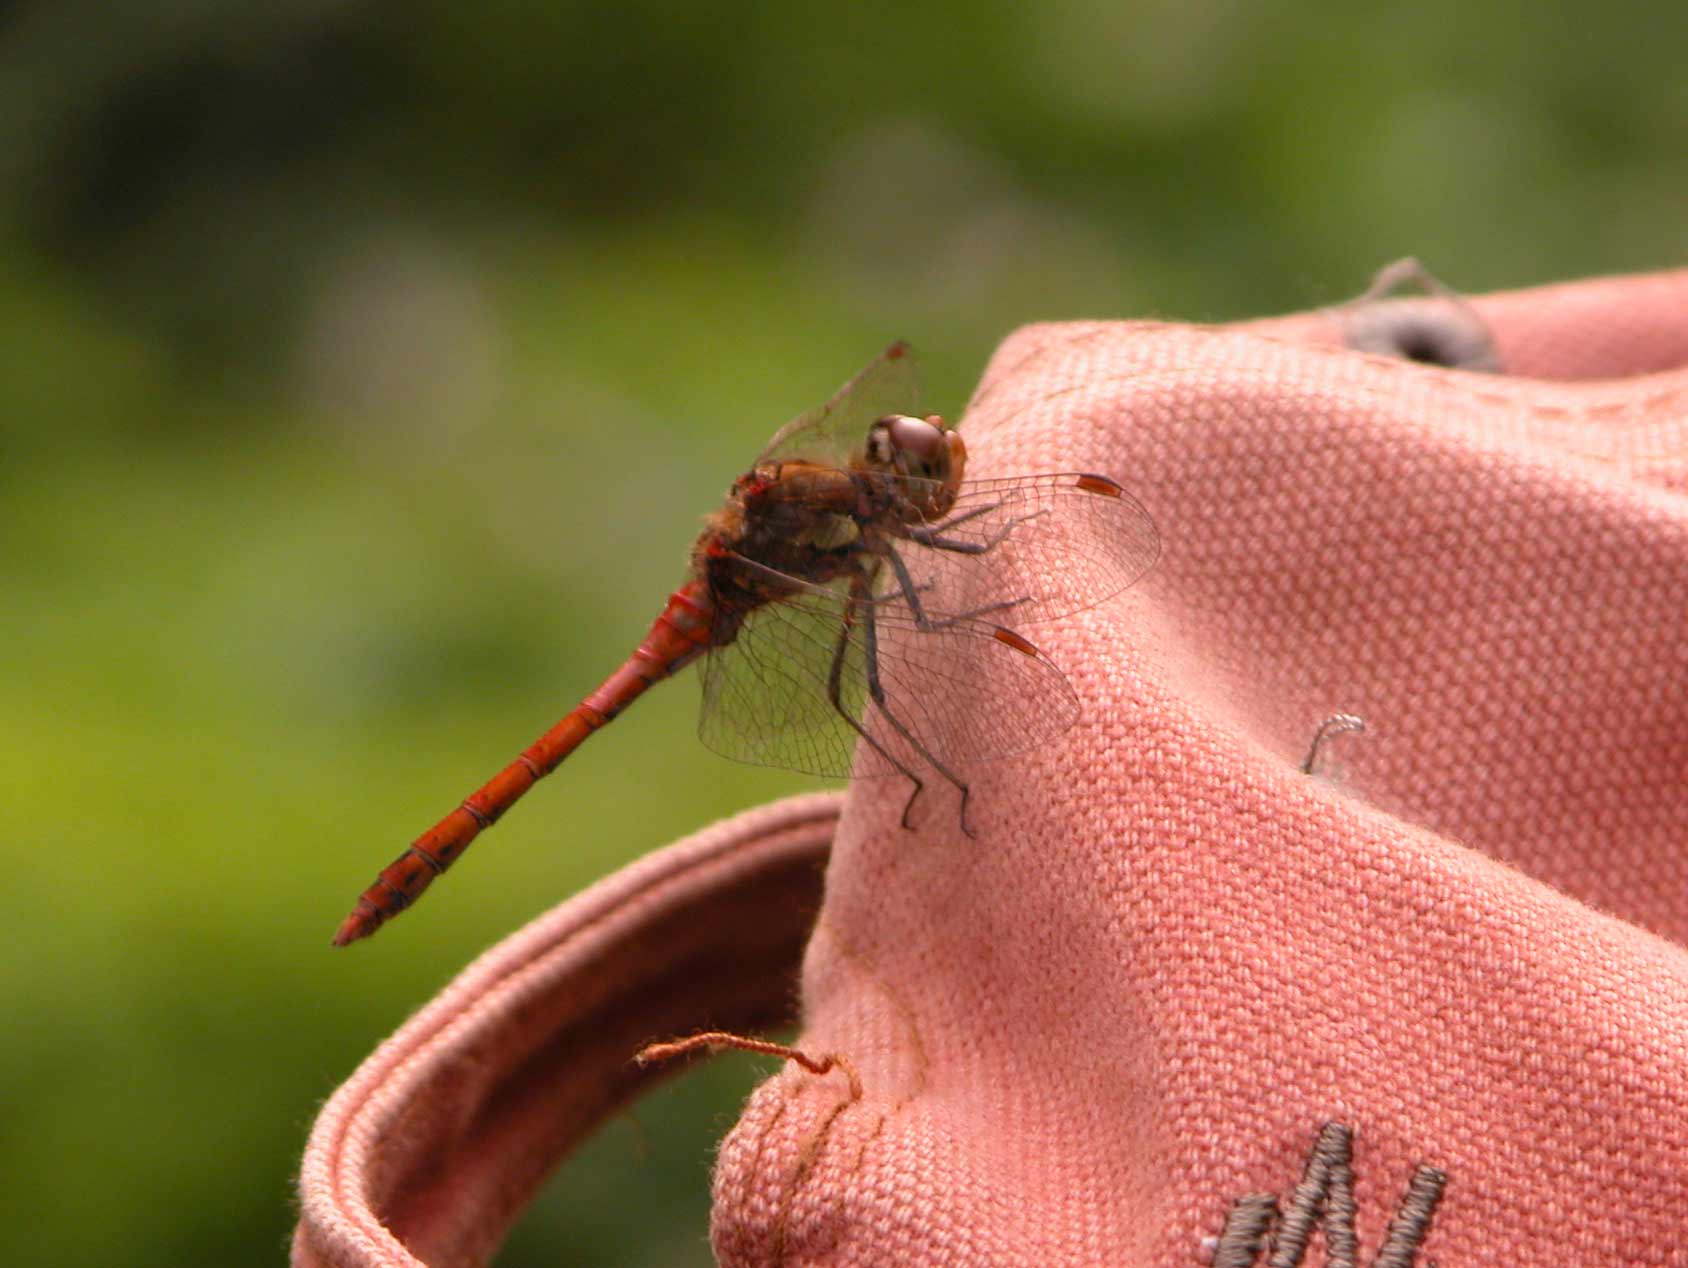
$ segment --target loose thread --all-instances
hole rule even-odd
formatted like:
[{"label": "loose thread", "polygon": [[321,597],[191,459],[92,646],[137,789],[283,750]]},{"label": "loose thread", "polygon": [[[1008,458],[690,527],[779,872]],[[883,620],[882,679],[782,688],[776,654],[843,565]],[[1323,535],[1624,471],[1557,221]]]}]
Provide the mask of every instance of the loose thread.
[{"label": "loose thread", "polygon": [[844,1072],[848,1080],[851,1102],[862,1099],[863,1089],[859,1074],[851,1062],[840,1054],[827,1054],[817,1059],[794,1047],[720,1031],[704,1032],[674,1041],[649,1044],[633,1057],[637,1064],[644,1066],[692,1055],[701,1051],[716,1051],[727,1048],[777,1057],[796,1063],[811,1074],[824,1076],[836,1068]]},{"label": "loose thread", "polygon": [[1338,713],[1326,718],[1317,728],[1306,756],[1300,767],[1304,774],[1313,775],[1316,771],[1317,762],[1321,749],[1328,740],[1345,733],[1363,733],[1367,730],[1364,720],[1354,714]]}]

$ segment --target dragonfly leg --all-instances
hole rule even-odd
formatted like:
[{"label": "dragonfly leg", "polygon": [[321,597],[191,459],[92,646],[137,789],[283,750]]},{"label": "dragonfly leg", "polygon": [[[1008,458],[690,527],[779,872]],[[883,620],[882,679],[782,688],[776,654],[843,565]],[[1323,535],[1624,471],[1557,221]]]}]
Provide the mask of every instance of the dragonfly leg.
[{"label": "dragonfly leg", "polygon": [[999,501],[977,507],[946,520],[926,531],[941,534],[971,520],[998,510],[1004,504]]},{"label": "dragonfly leg", "polygon": [[[971,838],[974,834],[966,821],[971,788],[934,754],[888,707],[883,687],[879,679],[876,623],[873,606],[861,607],[861,621],[864,638],[864,668],[870,696],[884,718],[923,759],[958,790],[960,795],[960,822],[964,834]],[[911,827],[908,816],[921,787],[916,779],[917,787],[903,810],[903,827]],[[865,574],[858,573],[851,592],[866,584]]]},{"label": "dragonfly leg", "polygon": [[996,509],[999,503],[988,508],[980,508],[934,528],[909,528],[906,534],[913,540],[928,547],[963,554],[983,554],[1005,541],[1017,526],[1047,514],[1044,509],[1011,519],[986,541],[980,542],[957,539],[945,536],[949,530],[977,514]]},{"label": "dragonfly leg", "polygon": [[853,584],[828,675],[828,698],[835,710],[881,757],[914,785],[902,817],[902,826],[909,829],[908,813],[924,787],[924,783],[914,771],[888,751],[862,724],[842,702],[842,673],[849,644],[849,633],[856,620],[856,610],[871,611],[871,596],[865,601],[857,593],[857,588]]},{"label": "dragonfly leg", "polygon": [[905,563],[895,548],[887,545],[885,551],[897,580],[900,595],[880,595],[876,601],[883,602],[889,598],[901,597],[910,609],[917,626],[921,631],[930,632],[983,616],[1013,608],[1025,601],[1021,599],[1003,601],[935,620],[928,615],[918,596],[919,592],[931,587],[915,585]]}]

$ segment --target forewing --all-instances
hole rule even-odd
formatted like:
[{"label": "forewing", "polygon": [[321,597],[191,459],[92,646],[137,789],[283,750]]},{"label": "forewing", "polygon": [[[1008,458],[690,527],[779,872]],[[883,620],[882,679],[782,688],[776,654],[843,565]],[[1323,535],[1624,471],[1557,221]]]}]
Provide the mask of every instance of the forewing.
[{"label": "forewing", "polygon": [[[1069,729],[1080,715],[1078,701],[1061,671],[1025,639],[987,620],[957,620],[922,629],[901,608],[901,598],[881,600],[846,624],[846,602],[842,592],[812,588],[798,597],[765,606],[749,614],[735,640],[712,650],[704,664],[700,737],[709,748],[737,760],[833,777],[931,772],[933,762],[990,760],[1038,746]],[[864,742],[849,717],[862,722],[872,739]],[[837,705],[831,687],[836,663]]]},{"label": "forewing", "polygon": [[1159,555],[1159,538],[1149,513],[1113,480],[1095,474],[1065,473],[965,483],[948,515],[894,543],[915,585],[915,600],[903,599],[901,610],[906,613],[917,603],[930,613],[965,613],[1015,628],[1053,619],[1094,606],[1128,588],[1150,570]]},{"label": "forewing", "polygon": [[817,461],[834,461],[840,465],[862,443],[871,424],[886,413],[918,414],[920,395],[918,371],[912,351],[906,343],[898,340],[890,345],[823,404],[795,418],[775,433],[756,460],[756,465],[772,460],[801,457]]}]

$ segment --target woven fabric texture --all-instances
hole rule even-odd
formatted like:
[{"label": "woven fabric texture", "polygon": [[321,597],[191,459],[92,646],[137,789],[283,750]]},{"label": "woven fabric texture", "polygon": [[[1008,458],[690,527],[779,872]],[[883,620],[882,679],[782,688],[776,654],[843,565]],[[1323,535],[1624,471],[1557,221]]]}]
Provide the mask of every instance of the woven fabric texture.
[{"label": "woven fabric texture", "polygon": [[[691,1029],[777,1025],[801,954],[802,1049],[849,1063],[820,1075],[791,1064],[758,1088],[719,1151],[711,1237],[724,1266],[1127,1266],[1688,1265],[1688,537],[1688,272],[1590,281],[1472,299],[1505,373],[1478,374],[1349,351],[1341,311],[1223,327],[1111,322],[1027,327],[1001,346],[964,418],[971,477],[1080,469],[1116,478],[1150,509],[1163,542],[1159,566],[1132,590],[1082,613],[1021,630],[1069,676],[1084,707],[1074,730],[1011,759],[969,766],[972,838],[960,832],[955,792],[935,780],[901,828],[906,785],[864,779],[845,800],[811,797],[745,815],[632,866],[493,949],[368,1060],[324,1108],[303,1161],[296,1263],[341,1268],[484,1263],[544,1172],[651,1077],[627,1063],[641,1043]],[[1301,769],[1316,728],[1336,713],[1362,717],[1366,731],[1332,737],[1311,774]],[[820,910],[819,861],[836,829]]]},{"label": "woven fabric texture", "polygon": [[[1166,1265],[1328,1262],[1290,1226],[1315,1142],[1342,1144],[1336,1195],[1298,1206],[1334,1225],[1328,1263],[1688,1264],[1688,642],[1688,274],[1600,280],[1474,300],[1508,372],[1485,376],[1346,351],[1339,313],[1224,328],[1118,323],[1029,327],[1001,347],[965,419],[972,475],[1072,469],[1113,475],[1149,506],[1165,544],[1157,571],[1113,602],[1026,632],[1074,681],[1086,713],[1064,741],[971,771],[973,840],[958,832],[953,794],[927,794],[913,834],[897,826],[905,790],[865,780],[849,799],[804,970],[805,1049],[848,1057],[864,1091],[790,1067],[759,1089],[720,1153],[713,1244],[725,1265]],[[1338,712],[1362,717],[1367,732],[1333,740],[1316,775],[1300,768],[1319,721]],[[1277,1211],[1277,1249],[1224,1231],[1251,1211]]]},{"label": "woven fabric texture", "polygon": [[795,968],[819,898],[821,870],[839,811],[836,794],[812,794],[747,812],[646,857],[558,907],[488,951],[374,1052],[324,1106],[311,1132],[299,1178],[300,1215],[291,1256],[297,1268],[438,1268],[486,1264],[543,1177],[599,1124],[669,1070],[638,1068],[630,1058],[651,1039],[715,1025],[750,1030],[782,1024],[789,1018]]}]

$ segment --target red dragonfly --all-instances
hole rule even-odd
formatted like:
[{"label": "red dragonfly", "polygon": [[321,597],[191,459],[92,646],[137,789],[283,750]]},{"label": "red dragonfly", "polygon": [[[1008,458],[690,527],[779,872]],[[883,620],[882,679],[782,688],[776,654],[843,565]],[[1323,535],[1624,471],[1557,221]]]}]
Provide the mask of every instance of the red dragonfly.
[{"label": "red dragonfly", "polygon": [[913,785],[901,819],[906,828],[929,771],[959,790],[962,831],[966,831],[969,789],[956,764],[1021,752],[1064,732],[1080,714],[1077,697],[1061,671],[1014,628],[1090,607],[1129,587],[1158,557],[1158,535],[1144,508],[1104,474],[1074,473],[966,482],[964,441],[937,416],[920,416],[914,358],[901,342],[893,344],[825,404],[782,427],[710,518],[692,549],[689,579],[673,594],[632,656],[576,708],[405,850],[362,895],[335,935],[336,946],[362,939],[405,909],[523,794],[653,684],[703,659],[702,740],[734,759],[828,776],[898,774]]}]

